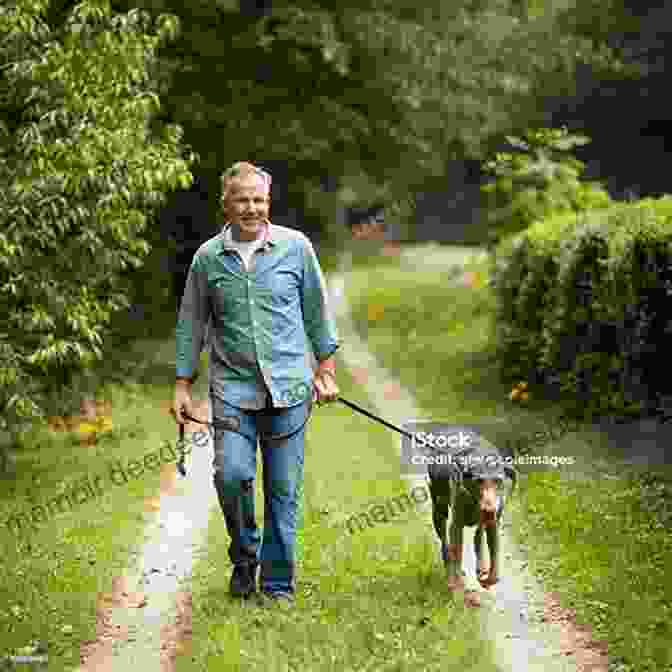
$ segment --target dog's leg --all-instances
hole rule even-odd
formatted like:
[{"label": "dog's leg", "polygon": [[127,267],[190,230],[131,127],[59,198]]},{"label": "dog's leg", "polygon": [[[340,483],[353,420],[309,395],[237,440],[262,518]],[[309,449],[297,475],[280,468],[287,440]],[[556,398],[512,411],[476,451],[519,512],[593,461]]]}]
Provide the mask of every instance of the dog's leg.
[{"label": "dog's leg", "polygon": [[[485,479],[480,484],[480,522],[476,534],[480,537],[484,527],[488,546],[489,566],[487,573],[483,570],[482,561],[482,549],[479,548],[477,562],[477,572],[479,583],[486,588],[496,583],[498,579],[498,521],[499,513],[497,509],[497,486],[495,480]],[[479,537],[479,547],[481,546]]]},{"label": "dog's leg", "polygon": [[499,580],[499,520],[494,526],[486,527],[486,538],[488,546],[490,564],[488,573],[481,582],[484,587],[488,587],[496,584]]},{"label": "dog's leg", "polygon": [[448,515],[448,507],[443,498],[435,494],[434,491],[430,491],[432,495],[432,514],[433,524],[438,537],[443,547],[446,541],[446,526]]},{"label": "dog's leg", "polygon": [[462,569],[463,559],[463,522],[462,518],[459,514],[459,508],[456,507],[457,510],[453,512],[449,533],[449,542],[447,552],[447,561],[446,565],[448,577],[448,583],[449,589],[464,589],[464,582]]},{"label": "dog's leg", "polygon": [[439,487],[435,481],[430,481],[430,492],[432,500],[432,514],[433,524],[441,545],[441,549],[442,559],[445,567],[447,560],[446,526],[449,512],[448,498],[439,492]]},{"label": "dog's leg", "polygon": [[448,567],[448,546],[446,534],[448,518],[451,513],[452,489],[450,479],[439,473],[430,479],[430,490],[432,501],[432,514],[434,527],[441,545],[441,555],[444,567]]},{"label": "dog's leg", "polygon": [[445,567],[447,561],[447,547],[446,532],[448,516],[446,512],[439,509],[437,505],[438,502],[434,504],[433,513],[433,521],[435,530],[441,544],[441,553],[443,562]]},{"label": "dog's leg", "polygon": [[489,479],[483,479],[480,483],[480,500],[479,504],[480,512],[480,525],[487,528],[496,524],[497,508],[497,488],[496,481]]},{"label": "dog's leg", "polygon": [[483,546],[482,542],[483,536],[483,527],[479,524],[474,531],[474,546],[476,562],[476,574],[480,583],[481,578],[485,571],[483,560]]},{"label": "dog's leg", "polygon": [[[464,515],[459,503],[454,487],[449,478],[436,478],[431,480],[430,490],[432,494],[433,504],[433,518],[434,526],[442,545],[442,556],[447,573],[449,590],[464,589],[464,583],[462,569],[463,531],[464,523]],[[446,545],[446,524],[450,513],[449,539]]]}]

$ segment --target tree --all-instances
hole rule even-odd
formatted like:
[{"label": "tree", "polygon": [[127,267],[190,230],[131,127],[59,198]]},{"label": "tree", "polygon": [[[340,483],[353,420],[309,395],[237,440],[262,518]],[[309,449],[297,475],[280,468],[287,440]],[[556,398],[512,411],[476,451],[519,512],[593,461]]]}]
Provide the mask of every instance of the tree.
[{"label": "tree", "polygon": [[166,118],[179,123],[203,158],[203,167],[216,173],[237,158],[290,160],[296,193],[303,203],[326,204],[320,183],[323,174],[337,175],[342,189],[352,188],[361,205],[407,198],[430,179],[444,176],[448,160],[485,157],[489,137],[542,121],[544,110],[540,92],[571,91],[577,63],[609,64],[616,60],[609,50],[596,48],[592,40],[560,29],[565,17],[578,6],[576,2],[554,0],[543,3],[544,13],[497,0],[473,2],[428,0],[421,5],[403,0],[273,2],[272,11],[260,17],[229,10],[232,3],[204,0],[186,5],[175,0],[117,0],[119,8],[141,6],[179,15],[183,29],[179,39],[160,51],[163,98]]},{"label": "tree", "polygon": [[582,162],[572,157],[569,153],[575,146],[582,146],[590,141],[587,137],[569,133],[567,128],[527,130],[522,137],[507,137],[508,142],[515,151],[498,153],[494,160],[487,162],[486,169],[496,178],[480,188],[486,194],[489,207],[490,231],[490,242],[493,247],[504,237],[520,232],[535,222],[560,213],[585,211],[609,206],[612,202],[606,190],[597,182],[580,181],[585,168]]},{"label": "tree", "polygon": [[123,277],[127,270],[140,267],[150,248],[144,237],[148,217],[163,201],[163,193],[191,185],[190,164],[194,157],[183,157],[180,127],[151,124],[159,103],[150,75],[160,43],[176,33],[176,20],[163,16],[155,19],[140,11],[114,15],[107,0],[87,0],[78,4],[54,30],[45,22],[48,0],[18,0],[12,6],[0,8],[0,313],[4,317],[0,338],[0,430],[15,427],[18,420],[42,416],[47,398],[61,395],[74,373],[93,365],[100,356],[107,328],[114,313],[128,307],[129,282]]}]

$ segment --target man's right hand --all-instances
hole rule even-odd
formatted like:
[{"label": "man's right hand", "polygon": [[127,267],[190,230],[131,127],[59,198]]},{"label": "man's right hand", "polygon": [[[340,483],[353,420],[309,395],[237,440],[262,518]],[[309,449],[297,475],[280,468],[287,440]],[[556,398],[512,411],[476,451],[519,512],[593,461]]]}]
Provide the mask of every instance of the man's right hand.
[{"label": "man's right hand", "polygon": [[193,417],[193,402],[191,394],[191,382],[177,380],[175,388],[174,403],[171,412],[174,416],[178,425],[184,424],[187,422],[183,415],[185,413]]}]

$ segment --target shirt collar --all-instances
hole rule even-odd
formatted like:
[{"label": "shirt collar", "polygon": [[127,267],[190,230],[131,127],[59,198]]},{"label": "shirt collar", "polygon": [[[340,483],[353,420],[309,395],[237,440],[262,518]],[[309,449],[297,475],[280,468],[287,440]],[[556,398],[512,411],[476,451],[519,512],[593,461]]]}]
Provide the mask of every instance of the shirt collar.
[{"label": "shirt collar", "polygon": [[[268,246],[275,246],[278,242],[277,229],[268,218],[266,221],[266,228],[260,247],[264,248]],[[231,237],[231,227],[230,222],[227,221],[221,231],[220,236],[222,248],[226,250],[232,250],[236,249],[235,245]]]}]

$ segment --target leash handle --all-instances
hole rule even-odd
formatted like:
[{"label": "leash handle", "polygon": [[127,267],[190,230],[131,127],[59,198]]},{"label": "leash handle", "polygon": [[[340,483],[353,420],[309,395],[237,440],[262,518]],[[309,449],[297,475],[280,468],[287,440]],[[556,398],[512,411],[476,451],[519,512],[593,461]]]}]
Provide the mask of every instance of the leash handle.
[{"label": "leash handle", "polygon": [[[202,425],[210,426],[214,428],[218,427],[225,428],[230,428],[230,422],[218,422],[215,420],[212,422],[205,421],[197,419],[191,416],[185,412],[182,413],[183,418]],[[183,425],[179,426],[183,428]]]},{"label": "leash handle", "polygon": [[[214,424],[206,421],[199,420],[195,418],[194,418],[185,412],[182,412],[182,417],[194,422],[195,422],[199,424],[208,425]],[[182,439],[184,432],[184,425],[179,425],[180,427],[180,435]]]},{"label": "leash handle", "polygon": [[184,423],[179,426],[179,434],[178,451],[180,452],[180,456],[177,462],[177,469],[180,474],[184,477],[186,477],[186,469],[184,447],[184,433],[185,435]]}]

